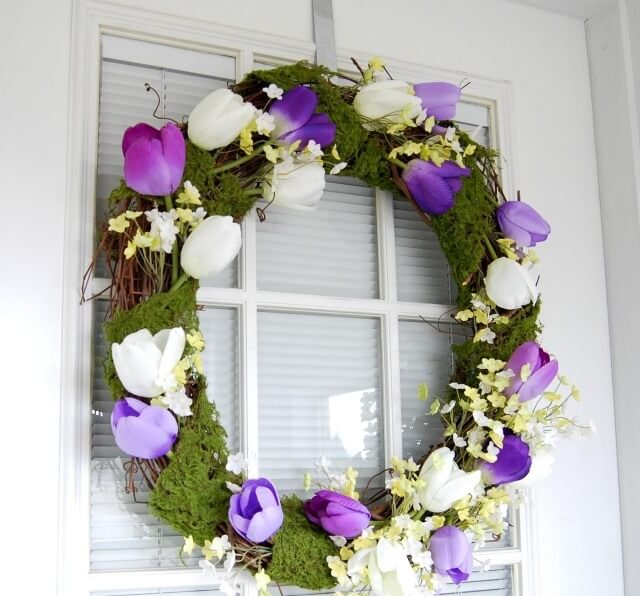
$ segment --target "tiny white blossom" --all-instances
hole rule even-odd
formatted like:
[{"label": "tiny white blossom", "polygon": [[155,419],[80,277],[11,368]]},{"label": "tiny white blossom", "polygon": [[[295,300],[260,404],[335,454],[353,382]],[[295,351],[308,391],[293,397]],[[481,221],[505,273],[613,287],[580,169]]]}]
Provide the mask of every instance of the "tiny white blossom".
[{"label": "tiny white blossom", "polygon": [[176,391],[169,391],[161,398],[163,403],[164,403],[178,416],[188,416],[192,415],[191,406],[193,400],[186,395],[186,391],[184,387],[182,387]]},{"label": "tiny white blossom", "polygon": [[206,212],[203,207],[199,207],[194,211],[192,213],[192,217],[191,226],[195,228],[203,221],[206,216]]},{"label": "tiny white blossom", "polygon": [[231,472],[235,474],[240,474],[246,470],[248,464],[247,460],[242,452],[239,452],[235,454],[229,455],[226,466],[226,470]]},{"label": "tiny white blossom", "polygon": [[456,390],[463,390],[467,388],[467,385],[453,382],[449,384],[449,388],[450,387]]},{"label": "tiny white blossom", "polygon": [[347,162],[341,162],[336,164],[332,167],[332,168],[329,173],[331,175],[336,175],[340,173],[347,166]]},{"label": "tiny white blossom", "polygon": [[234,494],[241,492],[242,488],[242,487],[236,484],[229,481],[226,481],[226,485],[229,490]]},{"label": "tiny white blossom", "polygon": [[171,253],[179,230],[174,223],[177,216],[175,210],[165,211],[161,212],[156,208],[145,212],[147,219],[151,224],[150,233],[151,237],[159,240],[161,249],[167,253]]},{"label": "tiny white blossom", "polygon": [[442,414],[446,414],[452,411],[456,404],[455,400],[451,400],[449,403],[441,408],[441,412]]},{"label": "tiny white blossom", "polygon": [[342,536],[329,536],[329,537],[336,547],[340,548],[346,545],[346,538]]},{"label": "tiny white blossom", "polygon": [[256,121],[257,132],[262,135],[269,135],[275,128],[275,120],[273,116],[267,112],[265,112],[258,110]]},{"label": "tiny white blossom", "polygon": [[313,463],[317,472],[321,472],[330,477],[329,468],[331,463],[323,454],[320,459]]},{"label": "tiny white blossom", "polygon": [[500,451],[495,444],[491,441],[490,442],[487,448],[487,453],[492,456],[496,456],[498,455]]},{"label": "tiny white blossom", "polygon": [[426,120],[427,116],[427,111],[425,108],[417,117],[415,122],[417,126],[420,126]]},{"label": "tiny white blossom", "polygon": [[448,127],[447,129],[444,137],[446,141],[451,142],[452,142],[455,136],[456,132],[456,131],[455,127]]},{"label": "tiny white blossom", "polygon": [[466,447],[467,445],[467,441],[462,437],[460,437],[457,433],[453,433],[453,441],[455,446],[461,448]]},{"label": "tiny white blossom", "polygon": [[310,162],[315,161],[321,158],[324,154],[320,145],[313,140],[310,140],[306,146],[303,151],[298,154],[298,160],[305,162]]},{"label": "tiny white blossom", "polygon": [[199,560],[199,566],[202,570],[204,574],[213,578],[217,578],[218,577],[216,566],[210,561],[203,559]]},{"label": "tiny white blossom", "polygon": [[261,90],[266,93],[267,96],[271,99],[281,100],[284,91],[280,87],[273,83],[266,87]]}]

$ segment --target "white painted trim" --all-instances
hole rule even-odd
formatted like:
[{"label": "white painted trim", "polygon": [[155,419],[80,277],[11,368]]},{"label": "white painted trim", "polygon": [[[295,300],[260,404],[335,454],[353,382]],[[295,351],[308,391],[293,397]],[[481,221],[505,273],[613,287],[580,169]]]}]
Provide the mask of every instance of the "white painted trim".
[{"label": "white painted trim", "polygon": [[[86,595],[89,590],[179,586],[202,581],[195,570],[164,570],[125,572],[89,572],[90,402],[90,349],[92,336],[90,307],[78,308],[80,286],[84,269],[91,257],[93,241],[93,203],[85,199],[94,195],[97,154],[97,123],[99,88],[100,34],[107,34],[194,50],[235,56],[238,75],[244,74],[258,60],[275,64],[314,57],[313,44],[256,31],[219,25],[208,21],[148,11],[112,0],[77,0],[74,5],[71,64],[69,118],[70,128],[68,154],[63,293],[62,343],[61,412],[58,586],[60,596]],[[253,291],[247,280],[255,278],[255,259],[244,256],[241,268],[244,290],[203,288],[198,297],[203,303],[241,306],[240,317],[244,337],[254,338],[240,346],[247,382],[241,389],[244,410],[254,408],[257,397],[257,376],[256,313],[258,308],[333,312],[397,318],[439,317],[447,308],[439,305],[397,304],[392,308],[382,300],[358,300],[296,296],[296,305],[283,294]],[[515,169],[508,125],[511,108],[511,88],[508,82],[473,77],[476,96],[466,94],[467,98],[492,108],[497,145],[508,158],[510,175],[504,182],[508,191]],[[458,75],[396,61],[388,61],[395,74],[413,80],[432,78],[458,81]],[[257,428],[254,420],[241,429],[241,439],[254,466],[257,462]],[[482,557],[493,556],[494,562],[507,564],[518,561],[521,554],[515,549],[482,552]],[[249,218],[245,224],[245,251],[255,253],[255,223]],[[398,359],[397,342],[387,337],[390,360]],[[348,71],[346,58],[354,52],[340,51],[340,66]],[[392,395],[397,389],[397,379],[392,379],[387,389]]]}]

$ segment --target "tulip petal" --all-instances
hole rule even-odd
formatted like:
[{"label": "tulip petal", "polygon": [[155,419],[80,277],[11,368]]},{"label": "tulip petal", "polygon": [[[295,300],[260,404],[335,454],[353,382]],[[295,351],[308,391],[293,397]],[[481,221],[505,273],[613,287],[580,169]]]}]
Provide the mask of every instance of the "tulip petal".
[{"label": "tulip petal", "polygon": [[127,151],[133,143],[141,139],[144,139],[150,141],[154,139],[158,140],[161,138],[160,133],[157,129],[145,123],[139,123],[134,126],[127,128],[123,136],[122,143],[122,153],[126,156]]},{"label": "tulip petal", "polygon": [[114,343],[112,347],[112,359],[119,379],[126,390],[135,395],[149,398],[158,396],[163,391],[155,383],[157,376],[157,367],[160,357],[160,353],[155,354],[151,349],[158,350],[152,343],[148,346],[130,345],[122,345]]},{"label": "tulip petal", "polygon": [[275,127],[272,133],[272,137],[279,138],[292,131],[299,129],[309,120],[316,110],[318,98],[315,92],[306,86],[299,85],[284,93],[281,100],[272,103],[269,112],[274,118],[275,122]]},{"label": "tulip petal", "polygon": [[158,378],[164,378],[172,372],[182,357],[184,351],[186,339],[184,330],[181,326],[175,328],[162,330],[153,337],[153,342],[161,351],[162,355],[158,367]]},{"label": "tulip petal", "polygon": [[170,175],[170,186],[171,192],[166,194],[173,193],[180,185],[182,180],[186,159],[186,144],[181,130],[174,124],[169,121],[160,131],[164,155]]},{"label": "tulip petal", "polygon": [[142,194],[157,196],[169,195],[172,191],[171,180],[171,173],[164,157],[162,142],[157,139],[148,140],[144,138],[133,142],[126,153],[124,167],[124,176],[127,186]]},{"label": "tulip petal", "polygon": [[526,402],[539,396],[551,383],[557,375],[558,371],[558,363],[555,359],[546,364],[533,373],[521,387],[518,393],[520,402]]},{"label": "tulip petal", "polygon": [[120,449],[129,455],[145,459],[151,459],[163,456],[170,450],[177,436],[178,430],[177,422],[169,411],[156,406],[149,406],[136,417],[131,416],[120,419],[114,434],[115,442]]},{"label": "tulip petal", "polygon": [[279,507],[269,507],[253,515],[246,530],[246,538],[252,542],[259,543],[263,542],[272,536],[281,526],[284,520],[283,510]]},{"label": "tulip petal", "polygon": [[416,95],[421,99],[422,108],[427,110],[427,115],[432,116],[438,120],[452,120],[455,116],[457,103],[460,99],[461,93],[461,89],[456,85],[444,82],[427,82],[413,85]]},{"label": "tulip petal", "polygon": [[506,484],[520,480],[526,476],[530,470],[532,461],[528,444],[518,436],[511,432],[505,432],[505,436],[503,441],[503,445],[498,454],[496,462],[482,462],[480,468],[487,484],[498,485]]},{"label": "tulip petal", "polygon": [[519,391],[523,383],[520,375],[522,367],[527,364],[533,369],[539,355],[540,347],[536,342],[530,341],[522,344],[517,348],[510,357],[505,366],[505,370],[510,370],[514,373],[514,377],[512,377],[510,386],[504,390],[505,395],[510,396]]},{"label": "tulip petal", "polygon": [[435,513],[440,513],[448,509],[456,502],[472,492],[479,482],[481,477],[481,472],[477,470],[468,474],[459,469],[459,474],[454,475],[435,493],[429,510]]},{"label": "tulip petal", "polygon": [[325,113],[313,114],[310,119],[301,127],[285,134],[278,138],[286,144],[292,144],[297,141],[300,141],[300,147],[303,148],[312,140],[322,147],[329,145],[334,141],[336,132],[336,126]]},{"label": "tulip petal", "polygon": [[545,241],[550,232],[550,226],[533,207],[526,203],[518,201],[507,201],[501,205],[496,212],[496,217],[502,232],[507,237],[513,239],[519,246],[535,246],[538,242]]},{"label": "tulip petal", "polygon": [[360,513],[351,512],[338,515],[327,516],[320,519],[320,524],[323,529],[331,535],[342,536],[346,538],[353,538],[361,534],[363,530],[368,524],[370,517]]}]

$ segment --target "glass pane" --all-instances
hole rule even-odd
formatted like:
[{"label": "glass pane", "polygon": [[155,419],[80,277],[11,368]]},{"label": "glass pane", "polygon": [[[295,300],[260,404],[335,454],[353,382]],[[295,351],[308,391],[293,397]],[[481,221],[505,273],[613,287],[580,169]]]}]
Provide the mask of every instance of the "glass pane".
[{"label": "glass pane", "polygon": [[365,481],[384,467],[380,356],[380,324],[378,319],[341,317],[337,316],[261,312],[258,316],[259,431],[260,474],[272,479],[281,491],[288,492],[301,489],[304,472],[313,471],[314,462],[324,456],[330,460],[332,472],[341,472],[351,465],[360,470],[360,479]]},{"label": "glass pane", "polygon": [[[181,122],[201,99],[211,91],[227,86],[228,79],[187,73],[105,59],[102,63],[99,120],[98,165],[96,194],[97,198],[96,220],[99,226],[104,222],[107,211],[107,199],[112,189],[118,186],[123,173],[123,158],[121,148],[122,136],[126,128],[140,122],[145,122],[157,128],[164,123],[152,116],[156,100],[154,95],[145,91],[145,82],[157,90],[161,98],[158,114]],[[202,285],[220,287],[238,287],[238,265],[237,260],[217,277],[200,280]],[[96,277],[106,277],[105,264],[100,262]]]},{"label": "glass pane", "polygon": [[513,569],[510,567],[495,567],[485,571],[477,571],[472,574],[468,581],[458,586],[450,583],[442,590],[441,595],[444,596],[452,595],[479,596],[513,596],[513,586],[512,579]]},{"label": "glass pane", "polygon": [[[451,372],[451,334],[439,332],[423,321],[399,321],[399,329],[402,429],[403,458],[413,457],[416,461],[424,456],[431,446],[439,442],[442,435],[442,425],[439,417],[428,415],[429,408],[435,395],[444,396]],[[426,383],[429,389],[430,398],[426,402],[418,399],[418,386],[422,383]],[[447,326],[442,327],[446,332]]]},{"label": "glass pane", "polygon": [[374,191],[358,183],[347,183],[330,178],[323,196],[316,211],[309,213],[271,205],[266,212],[266,221],[257,224],[257,289],[344,297],[375,298],[379,295],[378,255]]},{"label": "glass pane", "polygon": [[[115,444],[110,425],[113,400],[103,377],[102,363],[107,347],[102,334],[102,327],[108,303],[97,300],[94,304],[94,364],[92,403],[91,520],[91,569],[100,570],[183,567],[179,555],[184,540],[174,530],[148,513],[147,504],[149,489],[141,477],[137,478],[136,500],[125,491],[125,475],[123,464],[129,460],[128,456],[120,451]],[[231,449],[237,445],[237,373],[237,314],[234,309],[208,309],[201,314],[202,329],[208,344],[203,355],[205,367],[209,380],[208,396],[215,398],[229,435]],[[182,557],[187,566],[197,566],[197,558]]]},{"label": "glass pane", "polygon": [[456,115],[456,122],[462,130],[468,133],[475,142],[486,147],[490,147],[489,125],[490,119],[489,108],[483,105],[467,102],[459,102]]},{"label": "glass pane", "polygon": [[397,199],[393,201],[396,253],[397,285],[398,300],[405,302],[415,302],[439,304],[452,304],[449,280],[448,265],[435,234],[419,217],[412,205],[405,201]]}]

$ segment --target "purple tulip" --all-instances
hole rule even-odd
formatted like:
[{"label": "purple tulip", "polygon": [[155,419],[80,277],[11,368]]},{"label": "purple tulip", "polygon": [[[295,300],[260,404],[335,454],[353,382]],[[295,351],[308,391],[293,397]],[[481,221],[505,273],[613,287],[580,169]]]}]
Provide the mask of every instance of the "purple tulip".
[{"label": "purple tulip", "polygon": [[186,156],[186,147],[184,138],[179,128],[174,123],[168,123],[158,130],[144,123],[140,123],[125,130],[122,142],[122,149],[124,157],[124,178],[127,186],[142,194],[158,196],[170,195],[179,187],[182,180]]},{"label": "purple tulip", "polygon": [[458,86],[444,82],[429,82],[414,85],[415,94],[421,99],[422,104],[422,108],[427,110],[427,116],[432,116],[437,120],[452,120],[455,116],[457,103],[460,99],[461,91]]},{"label": "purple tulip", "polygon": [[114,406],[111,417],[111,426],[117,446],[128,455],[144,459],[152,459],[160,457],[168,453],[176,440],[178,433],[178,425],[174,416],[166,409],[157,406],[149,405],[135,398],[127,397],[117,402]]},{"label": "purple tulip", "polygon": [[517,481],[525,477],[530,471],[532,460],[528,444],[511,431],[507,430],[504,437],[503,446],[498,453],[496,461],[492,463],[486,462],[481,462],[480,467],[485,483],[492,485],[499,485]]},{"label": "purple tulip", "polygon": [[413,158],[402,172],[402,177],[414,199],[423,211],[433,215],[438,215],[444,213],[453,207],[455,194],[462,188],[462,176],[470,176],[470,169],[458,166],[455,162],[446,161],[439,167],[432,162]]},{"label": "purple tulip", "polygon": [[539,242],[545,241],[550,232],[550,226],[540,215],[535,209],[526,203],[518,201],[507,201],[498,207],[496,214],[498,223],[502,232],[506,237],[514,240],[518,245],[527,247],[534,246]]},{"label": "purple tulip", "polygon": [[434,532],[429,540],[429,547],[436,572],[442,576],[449,576],[452,582],[457,585],[467,580],[473,568],[472,547],[467,537],[458,527],[447,525]]},{"label": "purple tulip", "polygon": [[342,494],[327,490],[320,490],[312,498],[304,503],[304,510],[307,517],[311,522],[322,527],[328,534],[348,538],[353,538],[359,535],[368,526],[371,516],[369,510],[358,501]]},{"label": "purple tulip", "polygon": [[275,126],[272,137],[289,144],[299,141],[301,148],[305,148],[309,141],[313,140],[322,147],[331,144],[335,138],[336,126],[326,113],[315,113],[318,101],[316,93],[308,87],[302,86],[296,86],[283,94],[282,100],[272,102],[269,112],[274,118]]},{"label": "purple tulip", "polygon": [[257,478],[259,479],[248,480],[244,483],[240,492],[233,495],[230,500],[229,521],[239,535],[249,541],[255,543],[261,543],[267,540],[276,533],[283,523],[284,517],[278,494],[273,484],[267,478]]},{"label": "purple tulip", "polygon": [[[530,341],[522,344],[515,350],[506,364],[505,369],[511,369],[514,373],[509,386],[504,392],[508,397],[517,392],[522,403],[535,398],[542,394],[556,376],[558,371],[558,360],[551,360],[550,356],[536,342]],[[522,367],[528,364],[530,368],[530,374],[526,381],[522,380],[521,373]]]}]

